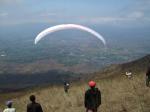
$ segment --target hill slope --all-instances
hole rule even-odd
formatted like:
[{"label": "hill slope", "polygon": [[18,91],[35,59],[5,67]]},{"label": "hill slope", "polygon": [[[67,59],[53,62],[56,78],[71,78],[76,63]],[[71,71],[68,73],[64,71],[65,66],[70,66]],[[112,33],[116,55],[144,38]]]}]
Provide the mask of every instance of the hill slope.
[{"label": "hill slope", "polygon": [[[101,89],[102,95],[102,104],[98,112],[150,112],[150,100],[149,102],[150,96],[150,88],[145,87],[145,84],[143,74],[140,74],[140,75],[130,80],[125,77],[109,79],[105,79],[97,80],[97,87]],[[25,112],[27,103],[29,103],[28,97],[32,94],[34,94],[37,96],[38,102],[40,102],[44,110],[44,112],[83,112],[85,111],[83,101],[84,103],[84,93],[87,88],[88,88],[87,84],[74,84],[76,85],[72,85],[71,89],[69,90],[69,94],[65,94],[63,90],[63,87],[57,87],[55,86],[37,90],[28,92],[24,95],[13,99],[14,101],[14,105],[17,109],[18,112]],[[1,107],[4,108],[4,105]]]},{"label": "hill slope", "polygon": [[[99,72],[92,75],[92,80],[94,77],[97,83],[97,87],[101,89],[102,95],[102,104],[98,112],[150,112],[150,88],[146,87],[145,84],[145,72],[144,74],[145,69],[148,65],[147,61],[148,61],[150,56],[147,56],[143,58],[135,61],[123,64],[111,66]],[[65,94],[62,86],[51,86],[44,88],[38,88],[38,89],[26,92],[22,95],[20,97],[14,98],[13,97],[14,102],[14,106],[16,107],[18,112],[25,112],[26,110],[26,106],[29,101],[28,98],[31,94],[35,94],[37,97],[38,102],[40,102],[43,108],[44,112],[83,112],[85,111],[83,101],[84,103],[84,93],[88,87],[87,82],[88,84],[88,80],[84,80],[83,82],[79,82],[75,83],[72,84],[68,94]],[[132,79],[128,79],[125,75],[120,75],[125,73],[123,72],[132,68],[134,75]],[[139,65],[143,64],[142,69]],[[4,105],[1,105],[1,108],[4,108]],[[137,71],[135,70],[138,69]]]},{"label": "hill slope", "polygon": [[116,77],[120,76],[125,75],[125,72],[131,71],[133,75],[139,75],[141,73],[145,73],[148,67],[149,65],[150,67],[150,55],[147,55],[139,59],[129,62],[128,62],[121,64],[112,65],[105,68],[101,70],[100,71],[93,74],[93,78],[99,79],[100,78],[105,78],[109,77],[108,78],[112,77]]}]

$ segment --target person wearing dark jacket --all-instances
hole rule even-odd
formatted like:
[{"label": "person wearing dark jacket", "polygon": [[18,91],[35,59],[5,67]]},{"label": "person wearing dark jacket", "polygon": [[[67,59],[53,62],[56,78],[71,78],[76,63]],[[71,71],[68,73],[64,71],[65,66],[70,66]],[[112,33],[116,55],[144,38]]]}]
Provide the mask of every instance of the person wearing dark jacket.
[{"label": "person wearing dark jacket", "polygon": [[86,112],[97,112],[98,107],[101,105],[101,93],[99,89],[95,87],[96,85],[97,84],[93,81],[90,81],[89,83],[90,89],[89,89],[85,92],[84,105],[85,103]]},{"label": "person wearing dark jacket", "polygon": [[150,67],[149,67],[146,73],[146,86],[149,87],[150,77]]},{"label": "person wearing dark jacket", "polygon": [[36,103],[36,97],[33,95],[31,95],[30,98],[31,104],[30,102],[27,106],[27,112],[43,112],[41,105],[38,103]]}]

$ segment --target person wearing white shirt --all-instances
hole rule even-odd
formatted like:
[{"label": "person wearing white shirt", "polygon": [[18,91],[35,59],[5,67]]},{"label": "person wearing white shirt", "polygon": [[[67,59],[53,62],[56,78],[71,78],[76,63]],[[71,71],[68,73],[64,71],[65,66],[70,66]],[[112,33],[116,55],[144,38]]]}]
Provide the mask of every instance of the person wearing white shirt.
[{"label": "person wearing white shirt", "polygon": [[13,106],[12,105],[13,101],[7,101],[6,103],[7,107],[6,110],[5,108],[3,112],[16,112],[16,109],[11,107]]}]

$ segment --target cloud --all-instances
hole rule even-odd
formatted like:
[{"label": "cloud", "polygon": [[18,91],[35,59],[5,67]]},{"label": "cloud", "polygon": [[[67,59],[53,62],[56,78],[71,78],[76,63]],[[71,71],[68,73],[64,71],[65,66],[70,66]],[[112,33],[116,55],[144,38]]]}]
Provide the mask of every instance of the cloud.
[{"label": "cloud", "polygon": [[[1,4],[2,3],[9,4],[11,5],[5,5],[8,6],[1,11],[5,11],[4,12],[0,12],[0,19],[4,19],[0,21],[1,24],[16,23],[14,24],[23,23],[43,22],[54,23],[60,23],[58,22],[65,23],[83,23],[102,24],[119,24],[123,25],[127,24],[140,24],[143,22],[149,24],[148,22],[150,21],[150,13],[149,15],[150,9],[150,0],[133,0],[132,2],[128,2],[131,3],[125,7],[122,7],[122,10],[118,9],[117,9],[115,13],[108,13],[104,11],[103,13],[97,13],[95,12],[94,14],[90,12],[88,15],[86,11],[85,14],[81,11],[82,12],[73,13],[68,11],[51,10],[48,8],[38,10],[33,8],[25,6],[23,2],[25,1],[23,0],[0,0],[0,6]],[[20,6],[20,10],[14,8],[14,5],[16,8],[16,5]],[[10,8],[10,6],[13,6],[14,9]],[[22,3],[22,5],[19,4]],[[9,12],[9,16],[8,14]],[[82,14],[82,18],[81,16]],[[10,19],[11,17],[11,21]]]},{"label": "cloud", "polygon": [[48,13],[43,13],[39,14],[39,16],[44,17],[57,16],[59,15],[57,13],[47,12]]},{"label": "cloud", "polygon": [[88,17],[82,18],[84,17],[80,18],[80,22],[92,23],[97,24],[111,24],[109,23],[113,24],[117,24],[120,23],[129,22],[137,20],[137,16],[136,19],[134,15],[134,17],[132,16],[128,17],[130,16],[101,16],[97,17]]},{"label": "cloud", "polygon": [[97,16],[93,17],[92,16],[90,17],[81,17],[79,18],[81,22],[91,23],[106,24],[111,24],[109,23],[116,24],[128,24],[132,23],[141,24],[143,22],[149,24],[148,22],[150,21],[150,0],[135,0],[134,3],[129,5],[124,8],[123,9],[123,10],[117,12],[117,14],[112,15],[100,16],[102,15],[95,17]]},{"label": "cloud", "polygon": [[138,0],[136,3],[134,8],[137,10],[137,9],[140,10],[148,10],[146,9],[150,10],[149,5],[150,7],[150,0]]},{"label": "cloud", "polygon": [[128,18],[135,18],[136,19],[144,17],[144,12],[142,11],[137,11],[130,13],[128,16]]},{"label": "cloud", "polygon": [[107,16],[105,17],[98,17],[91,19],[92,20],[90,21],[103,23],[110,22],[123,21],[126,19],[122,17],[115,17]]},{"label": "cloud", "polygon": [[8,13],[4,12],[1,12],[0,15],[0,17],[4,17],[8,16]]},{"label": "cloud", "polygon": [[81,17],[76,20],[77,21],[81,23],[100,24],[111,25],[109,24],[114,25],[120,25],[118,26],[122,25],[125,26],[129,25],[130,26],[134,24],[134,25],[138,25],[142,24],[142,25],[146,24],[148,25],[150,21],[150,17],[149,16],[145,16],[144,13],[140,12],[131,12],[130,14],[122,16],[106,16],[90,17]]},{"label": "cloud", "polygon": [[10,4],[19,3],[23,1],[21,0],[0,0],[0,4],[4,4],[2,5],[6,4]]}]

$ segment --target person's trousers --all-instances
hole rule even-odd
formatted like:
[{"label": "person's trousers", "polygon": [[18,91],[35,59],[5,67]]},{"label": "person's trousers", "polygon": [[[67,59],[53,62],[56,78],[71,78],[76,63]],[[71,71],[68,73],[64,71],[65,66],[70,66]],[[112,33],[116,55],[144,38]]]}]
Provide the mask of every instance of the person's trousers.
[{"label": "person's trousers", "polygon": [[97,112],[97,109],[86,109],[86,112]]}]

